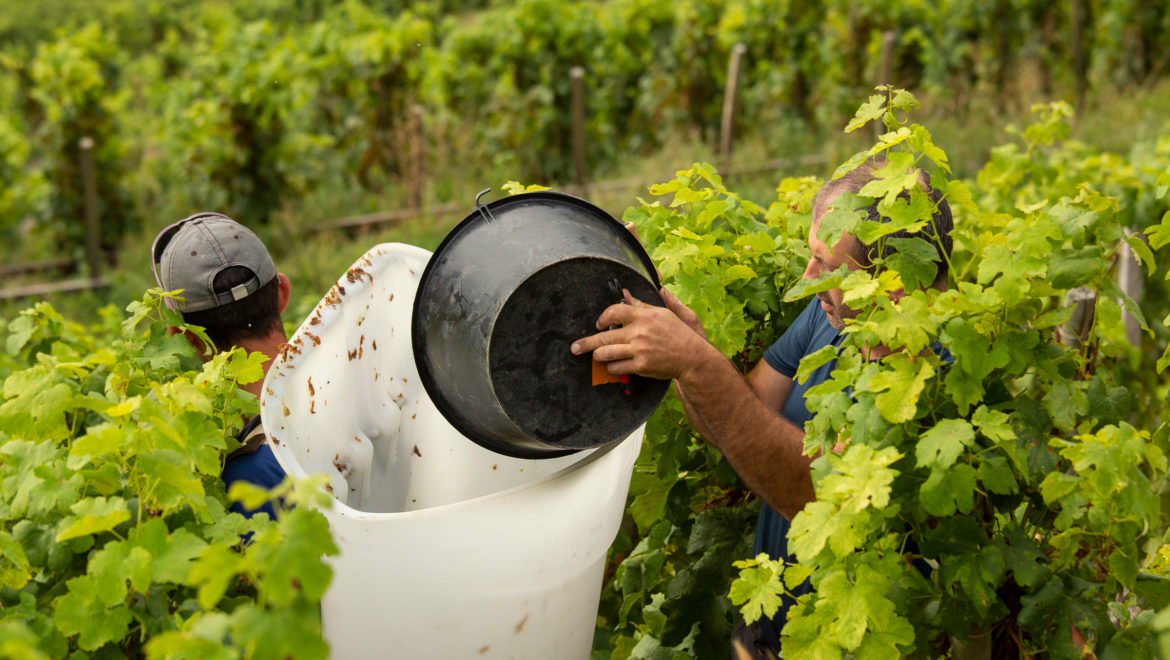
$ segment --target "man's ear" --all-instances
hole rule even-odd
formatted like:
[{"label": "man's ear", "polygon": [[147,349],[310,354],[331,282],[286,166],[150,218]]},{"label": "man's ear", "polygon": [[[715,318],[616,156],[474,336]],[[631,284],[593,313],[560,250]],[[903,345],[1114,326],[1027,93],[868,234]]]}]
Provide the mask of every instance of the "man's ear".
[{"label": "man's ear", "polygon": [[282,273],[277,273],[278,297],[278,313],[283,314],[290,300],[291,294],[291,283],[288,277]]},{"label": "man's ear", "polygon": [[168,326],[168,334],[172,336],[181,332],[186,340],[205,363],[211,358],[211,350],[202,340],[189,330],[185,330],[172,326]]}]

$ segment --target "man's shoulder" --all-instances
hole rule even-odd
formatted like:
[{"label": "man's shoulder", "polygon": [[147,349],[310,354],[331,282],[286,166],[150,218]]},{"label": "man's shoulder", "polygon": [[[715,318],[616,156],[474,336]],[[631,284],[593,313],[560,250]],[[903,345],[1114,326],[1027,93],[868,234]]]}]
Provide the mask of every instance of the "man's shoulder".
[{"label": "man's shoulder", "polygon": [[805,349],[805,353],[812,353],[837,339],[840,335],[840,331],[833,327],[829,320],[827,315],[821,306],[818,298],[814,297],[793,325],[802,324],[803,331],[808,338]]},{"label": "man's shoulder", "polygon": [[806,331],[815,334],[824,332],[837,333],[830,323],[827,315],[821,306],[820,301],[817,297],[813,296],[794,322],[792,323],[791,328],[802,328]]},{"label": "man's shoulder", "polygon": [[227,461],[222,474],[225,484],[229,485],[234,482],[241,480],[270,488],[278,484],[283,480],[285,473],[268,444],[263,444],[253,452],[234,456]]},{"label": "man's shoulder", "polygon": [[765,352],[764,358],[768,365],[783,375],[790,377],[795,375],[800,360],[804,355],[814,352],[837,337],[837,332],[830,324],[817,298],[813,298],[793,322]]}]

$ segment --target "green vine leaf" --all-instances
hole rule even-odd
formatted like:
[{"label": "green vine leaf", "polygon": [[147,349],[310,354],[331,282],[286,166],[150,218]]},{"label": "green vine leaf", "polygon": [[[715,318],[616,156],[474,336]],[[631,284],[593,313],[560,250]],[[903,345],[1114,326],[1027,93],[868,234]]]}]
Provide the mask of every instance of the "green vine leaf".
[{"label": "green vine leaf", "polygon": [[87,651],[93,651],[106,644],[120,640],[127,635],[132,618],[128,609],[122,603],[109,608],[96,580],[88,576],[82,576],[68,581],[68,592],[56,601],[54,609],[54,622],[58,630],[67,636],[78,635],[78,647]]},{"label": "green vine leaf", "polygon": [[783,586],[784,568],[783,562],[770,559],[766,554],[762,553],[753,558],[734,562],[733,566],[740,569],[739,575],[732,583],[729,595],[732,604],[740,607],[740,611],[746,622],[750,624],[762,618],[769,618],[775,615],[781,605],[781,596],[785,591]]},{"label": "green vine leaf", "polygon": [[944,419],[924,433],[919,440],[916,450],[917,463],[918,467],[935,467],[944,469],[949,468],[962,453],[973,445],[975,438],[974,427],[964,419]]},{"label": "green vine leaf", "polygon": [[129,520],[130,514],[125,500],[119,497],[96,497],[83,499],[69,508],[75,515],[67,517],[61,522],[56,541],[60,542],[79,537],[108,531]]},{"label": "green vine leaf", "polygon": [[926,360],[909,358],[898,353],[886,361],[890,368],[883,370],[868,381],[868,390],[878,394],[876,404],[883,417],[891,423],[901,423],[914,418],[917,408],[917,401],[923,390],[927,381],[933,374],[933,366]]}]

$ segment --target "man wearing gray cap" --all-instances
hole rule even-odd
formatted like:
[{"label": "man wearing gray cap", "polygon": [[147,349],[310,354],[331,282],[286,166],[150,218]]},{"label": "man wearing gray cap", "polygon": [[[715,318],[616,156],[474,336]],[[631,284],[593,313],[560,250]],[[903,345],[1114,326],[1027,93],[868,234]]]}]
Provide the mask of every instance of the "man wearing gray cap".
[{"label": "man wearing gray cap", "polygon": [[[203,327],[215,346],[209,347],[191,333],[186,335],[196,350],[206,357],[216,350],[229,350],[236,346],[268,356],[262,367],[265,372],[287,338],[280,317],[290,298],[290,282],[287,276],[278,272],[266,247],[253,232],[226,216],[215,213],[197,213],[167,227],[157,235],[152,248],[152,268],[157,282],[164,291],[182,290],[178,299],[168,299],[168,305],[180,312],[186,323]],[[270,489],[281,482],[285,475],[267,443],[258,415],[245,424],[238,437],[243,446],[228,456],[222,472],[226,488],[240,479]],[[231,509],[248,516],[262,510],[274,519],[275,513],[271,503],[249,512],[236,503]],[[262,380],[241,387],[259,397]]]}]

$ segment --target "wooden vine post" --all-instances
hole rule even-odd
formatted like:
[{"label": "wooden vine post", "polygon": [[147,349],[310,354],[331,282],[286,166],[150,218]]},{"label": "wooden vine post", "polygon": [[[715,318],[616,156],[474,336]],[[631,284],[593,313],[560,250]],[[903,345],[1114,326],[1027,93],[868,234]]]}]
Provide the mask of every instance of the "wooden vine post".
[{"label": "wooden vine post", "polygon": [[89,271],[89,277],[95,279],[100,276],[102,258],[100,244],[100,236],[98,206],[99,201],[96,180],[93,151],[94,147],[94,140],[89,136],[79,139],[79,167],[82,179],[86,244],[86,254]]},{"label": "wooden vine post", "polygon": [[580,193],[585,195],[587,188],[584,125],[585,119],[584,96],[584,68],[580,66],[574,66],[569,70],[572,135],[572,152],[575,183]]},{"label": "wooden vine post", "polygon": [[1070,47],[1072,52],[1073,66],[1077,86],[1076,91],[1077,99],[1076,106],[1078,110],[1083,108],[1085,95],[1087,87],[1087,64],[1085,54],[1084,36],[1085,10],[1084,0],[1071,0],[1070,16],[1071,32],[1071,40]]},{"label": "wooden vine post", "polygon": [[743,60],[747,50],[746,44],[738,43],[732,48],[724,96],[720,137],[720,148],[719,153],[725,178],[730,173],[732,161],[731,157],[733,145],[734,122],[738,104],[738,94]]},{"label": "wooden vine post", "polygon": [[425,112],[423,107],[417,103],[411,106],[410,118],[411,128],[410,156],[412,173],[411,180],[410,204],[412,209],[419,210],[423,207],[425,193],[423,117]]}]

